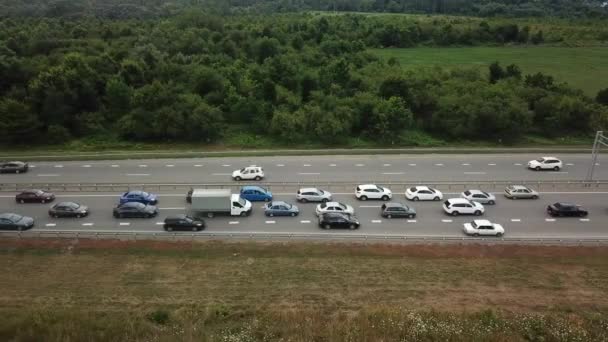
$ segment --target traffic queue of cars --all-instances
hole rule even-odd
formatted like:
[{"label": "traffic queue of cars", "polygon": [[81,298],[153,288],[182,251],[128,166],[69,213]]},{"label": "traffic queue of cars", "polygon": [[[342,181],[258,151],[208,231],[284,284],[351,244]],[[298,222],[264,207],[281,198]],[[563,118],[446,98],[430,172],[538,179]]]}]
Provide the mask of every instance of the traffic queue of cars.
[{"label": "traffic queue of cars", "polygon": [[[326,229],[335,228],[358,229],[360,224],[351,205],[334,201],[330,192],[316,188],[301,188],[296,193],[296,200],[302,203],[313,202],[320,202],[315,209],[319,227]],[[362,184],[355,188],[355,198],[362,201],[373,200],[381,200],[387,202],[381,205],[380,216],[386,218],[416,218],[416,209],[409,205],[394,201],[388,202],[394,198],[391,189],[375,184]],[[120,197],[117,206],[113,208],[113,217],[118,218],[151,218],[159,215],[159,210],[156,206],[158,199],[156,195],[143,191],[134,190],[123,193]],[[491,193],[475,189],[461,192],[460,197],[444,200],[442,207],[445,213],[453,216],[464,215],[482,216],[485,211],[484,204],[491,205],[496,204],[496,197]],[[241,188],[239,197],[247,201],[265,201],[264,212],[266,216],[298,216],[300,212],[299,206],[283,201],[274,201],[272,192],[262,186],[248,185]],[[68,217],[82,218],[90,214],[88,206],[73,202],[59,202],[50,207],[49,214],[53,218]],[[164,230],[189,230],[198,231],[205,228],[205,223],[202,219],[184,215],[168,216],[164,222]],[[504,227],[486,220],[475,220],[464,225],[463,233],[476,236],[485,235],[503,236]],[[405,198],[411,201],[441,201],[443,197],[442,191],[426,186],[412,186],[405,191]],[[32,228],[35,222],[32,218],[11,213],[0,214],[0,229],[9,229],[22,230]],[[577,204],[557,202],[548,206],[546,210],[550,216],[587,216],[588,212]],[[18,203],[47,203],[55,200],[55,194],[42,190],[25,190],[14,197]],[[539,199],[539,193],[532,189],[523,185],[508,185],[504,191],[505,198],[514,199]],[[232,177],[235,181],[246,180],[260,180],[265,177],[263,167],[252,165],[233,172]],[[562,162],[554,157],[543,157],[528,163],[528,168],[538,171],[543,170],[561,170]],[[0,163],[0,172],[26,173],[29,167],[27,163],[17,162]],[[187,194],[186,199],[188,203],[192,203],[193,188]]]}]

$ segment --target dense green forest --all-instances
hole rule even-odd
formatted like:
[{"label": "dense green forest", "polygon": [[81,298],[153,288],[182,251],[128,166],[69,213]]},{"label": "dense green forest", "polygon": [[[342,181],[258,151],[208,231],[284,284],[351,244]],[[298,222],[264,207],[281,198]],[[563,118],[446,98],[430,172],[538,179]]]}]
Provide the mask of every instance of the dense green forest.
[{"label": "dense green forest", "polygon": [[205,10],[223,14],[248,12],[249,13],[266,13],[308,11],[335,11],[401,13],[448,14],[483,16],[539,17],[544,16],[579,17],[607,17],[608,7],[605,0],[31,0],[27,1],[17,0],[0,0],[0,15],[13,16],[36,16],[65,17],[94,16],[110,18],[145,18],[171,15],[187,7],[197,7]]},{"label": "dense green forest", "polygon": [[592,99],[545,74],[523,75],[516,65],[491,65],[489,76],[476,70],[458,69],[447,71],[440,68],[404,71],[396,60],[382,60],[366,50],[373,47],[432,45],[436,46],[500,44],[534,45],[543,43],[548,35],[539,29],[502,20],[464,22],[445,17],[421,20],[408,17],[390,20],[381,16],[292,14],[219,16],[191,10],[169,18],[116,20],[96,18],[70,20],[58,18],[4,18],[0,22],[0,139],[5,143],[61,143],[73,138],[115,135],[119,138],[141,141],[179,141],[214,142],[238,130],[288,143],[319,142],[325,144],[345,143],[349,138],[358,137],[385,144],[415,144],[411,132],[425,132],[451,139],[516,142],[526,133],[554,137],[566,134],[587,134],[595,129],[608,129],[608,110],[605,92]]}]

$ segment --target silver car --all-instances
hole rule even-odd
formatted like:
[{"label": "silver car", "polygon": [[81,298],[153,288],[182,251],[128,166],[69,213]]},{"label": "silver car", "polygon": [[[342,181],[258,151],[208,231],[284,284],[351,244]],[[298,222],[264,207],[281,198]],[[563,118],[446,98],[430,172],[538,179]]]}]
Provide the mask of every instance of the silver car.
[{"label": "silver car", "polygon": [[523,185],[508,185],[505,190],[505,196],[510,199],[539,199],[539,193],[534,190]]},{"label": "silver car", "polygon": [[328,202],[332,200],[332,195],[330,192],[326,191],[316,188],[303,188],[298,190],[296,196],[298,201],[303,203],[310,202]]},{"label": "silver car", "polygon": [[491,205],[495,204],[496,199],[494,195],[490,193],[479,190],[467,190],[461,193],[461,197],[466,199],[470,201],[475,201],[484,204],[489,204]]}]

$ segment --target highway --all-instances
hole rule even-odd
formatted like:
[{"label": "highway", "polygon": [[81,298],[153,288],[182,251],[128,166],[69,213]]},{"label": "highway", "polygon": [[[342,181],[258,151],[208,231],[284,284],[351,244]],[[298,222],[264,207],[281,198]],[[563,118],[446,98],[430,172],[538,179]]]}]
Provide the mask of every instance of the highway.
[{"label": "highway", "polygon": [[[497,204],[493,206],[487,205],[485,214],[480,217],[503,225],[506,230],[505,237],[608,237],[608,192],[562,191],[542,193],[539,200],[508,200],[497,191]],[[0,207],[2,211],[14,212],[34,217],[36,221],[35,230],[128,231],[146,232],[153,231],[162,232],[162,222],[165,216],[186,212],[188,207],[184,193],[170,192],[159,193],[160,216],[149,219],[116,219],[112,217],[112,209],[118,201],[118,193],[78,192],[76,193],[57,193],[57,201],[75,201],[89,206],[93,212],[87,218],[50,218],[47,212],[50,204],[19,204],[14,201],[14,194],[4,193],[0,194]],[[440,202],[408,202],[402,193],[395,194],[394,200],[407,202],[416,208],[418,215],[415,220],[401,219],[387,219],[380,217],[380,209],[381,201],[358,201],[352,193],[334,194],[336,200],[353,205],[362,225],[358,233],[443,236],[447,237],[462,236],[462,223],[478,218],[474,216],[449,216],[444,213]],[[217,217],[207,220],[207,231],[288,232],[312,233],[323,231],[318,227],[314,211],[315,204],[298,204],[302,213],[297,217],[267,217],[263,214],[262,203],[256,201],[253,214],[249,217]],[[591,214],[586,218],[551,218],[545,212],[546,205],[558,201],[569,201],[579,203],[587,208]],[[295,203],[295,193],[275,193],[275,198]],[[447,192],[446,198],[458,196],[457,194]]]},{"label": "highway", "polygon": [[[266,181],[275,182],[321,181],[326,182],[336,181],[369,182],[396,181],[466,181],[489,180],[580,180],[585,179],[591,162],[591,154],[570,154],[556,155],[564,161],[564,168],[558,172],[552,171],[537,172],[525,169],[527,162],[540,156],[529,154],[477,154],[473,155],[445,154],[420,155],[296,156],[207,158],[182,159],[166,159],[105,161],[33,162],[31,170],[25,174],[0,174],[0,183],[88,182],[111,183],[214,183],[231,181],[230,174],[235,170],[252,164],[262,166],[266,174]],[[594,179],[608,180],[608,168],[601,165],[608,165],[608,156],[600,155]]]},{"label": "highway", "polygon": [[[253,164],[263,166],[267,177],[263,182],[301,182],[311,185],[324,183],[330,186],[336,200],[353,205],[362,226],[358,233],[418,235],[451,237],[462,236],[462,223],[478,218],[470,216],[451,217],[444,213],[440,202],[409,202],[419,212],[416,220],[380,218],[380,202],[373,201],[361,202],[354,197],[354,187],[358,184],[376,182],[393,182],[394,201],[406,202],[403,192],[409,182],[434,181],[440,182],[511,181],[539,181],[582,180],[586,177],[591,157],[587,154],[572,154],[556,155],[564,161],[563,170],[538,172],[526,169],[527,162],[540,156],[525,154],[479,154],[473,155],[437,154],[433,155],[400,155],[273,157],[234,157],[220,158],[58,162],[31,162],[31,170],[24,174],[0,174],[0,185],[15,183],[127,183],[136,184],[169,183],[192,184],[217,183],[231,184],[235,192],[242,185],[256,183],[252,181],[232,181],[230,175],[233,170]],[[608,190],[605,186],[594,188],[558,185],[541,187],[541,198],[537,200],[507,200],[502,194],[503,184],[482,189],[497,194],[497,205],[486,207],[486,213],[481,217],[503,225],[506,231],[505,237],[528,237],[561,238],[608,237]],[[112,209],[118,201],[119,191],[103,192],[104,188],[62,191],[56,192],[58,201],[75,201],[89,206],[92,212],[89,217],[78,219],[52,219],[48,215],[49,204],[19,204],[14,201],[14,193],[0,186],[0,212],[12,212],[34,217],[36,222],[35,230],[162,232],[162,222],[165,216],[186,212],[188,208],[185,199],[186,186],[182,185],[174,189],[148,190],[159,194],[160,217],[149,219],[116,219],[112,217]],[[320,233],[314,211],[315,204],[299,204],[301,215],[294,218],[268,218],[263,215],[262,203],[254,203],[254,213],[249,217],[219,217],[206,220],[208,232],[281,232]],[[557,201],[569,201],[585,206],[591,214],[585,218],[550,218],[545,212],[546,205]],[[275,199],[295,203],[296,185],[273,187]],[[608,160],[601,154],[596,168],[595,179],[608,181]],[[457,197],[464,188],[478,188],[478,186],[451,186],[438,184],[446,198]]]}]

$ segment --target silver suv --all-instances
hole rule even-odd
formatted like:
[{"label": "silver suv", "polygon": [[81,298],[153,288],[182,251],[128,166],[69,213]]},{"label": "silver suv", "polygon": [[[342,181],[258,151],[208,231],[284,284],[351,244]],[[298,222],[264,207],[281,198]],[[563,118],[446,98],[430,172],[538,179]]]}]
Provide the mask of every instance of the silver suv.
[{"label": "silver suv", "polygon": [[326,191],[316,188],[302,188],[297,191],[296,197],[298,201],[303,203],[310,202],[325,202],[332,201],[332,195],[330,192]]}]

